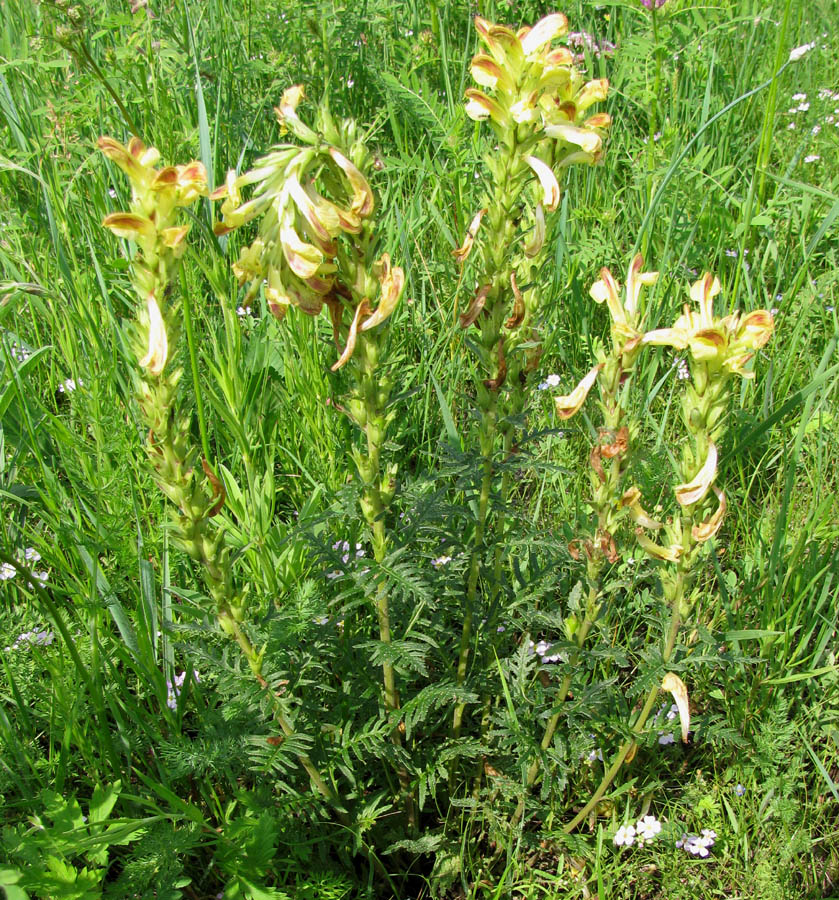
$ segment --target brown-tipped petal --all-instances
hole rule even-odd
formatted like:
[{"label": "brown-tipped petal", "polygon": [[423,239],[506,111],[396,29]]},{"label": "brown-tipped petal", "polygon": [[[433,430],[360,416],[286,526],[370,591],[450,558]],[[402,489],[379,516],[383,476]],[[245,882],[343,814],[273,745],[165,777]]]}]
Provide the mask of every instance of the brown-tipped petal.
[{"label": "brown-tipped petal", "polygon": [[530,240],[524,248],[524,252],[527,257],[532,258],[538,255],[544,245],[546,237],[546,225],[543,205],[541,202],[536,204],[534,211],[534,225]]},{"label": "brown-tipped petal", "polygon": [[727,345],[727,337],[718,326],[713,328],[704,328],[696,331],[690,336],[689,345],[693,357],[698,361],[705,361],[717,358]]},{"label": "brown-tipped petal", "polygon": [[361,331],[366,331],[384,322],[392,313],[398,302],[404,288],[405,278],[403,269],[396,267],[391,267],[389,254],[384,253],[380,261],[382,272],[380,278],[381,294],[377,308],[364,322],[361,327]]},{"label": "brown-tipped petal", "polygon": [[762,348],[771,338],[774,328],[774,318],[766,309],[760,309],[747,314],[741,321],[736,336],[737,342],[743,346],[753,350]]},{"label": "brown-tipped petal", "polygon": [[719,280],[711,272],[707,272],[691,286],[690,293],[691,298],[700,308],[700,323],[702,328],[713,328],[714,324],[713,309],[713,298],[719,293],[721,289]]},{"label": "brown-tipped petal", "polygon": [[149,218],[133,213],[119,212],[110,214],[103,219],[102,225],[112,231],[118,236],[135,241],[140,237],[150,238],[154,236],[156,232],[154,224]]},{"label": "brown-tipped petal", "polygon": [[341,355],[334,365],[331,367],[332,371],[336,371],[342,367],[351,357],[355,347],[359,326],[362,320],[369,312],[369,305],[367,300],[363,299],[357,308],[349,329],[346,345]]},{"label": "brown-tipped petal", "polygon": [[692,535],[696,541],[701,543],[707,541],[717,533],[722,523],[726,511],[727,505],[724,492],[715,487],[713,489],[719,501],[717,509],[714,513],[708,520],[697,525],[692,526]]},{"label": "brown-tipped petal", "polygon": [[602,138],[596,132],[588,130],[566,123],[559,123],[546,126],[544,130],[547,135],[554,138],[580,147],[584,152],[595,155],[602,149]]},{"label": "brown-tipped petal", "polygon": [[362,218],[370,216],[374,209],[374,197],[368,181],[357,167],[337,150],[331,146],[329,153],[335,162],[344,173],[351,185],[354,195],[351,207],[352,212]]},{"label": "brown-tipped petal", "polygon": [[553,40],[567,33],[568,23],[566,16],[560,13],[553,13],[542,18],[520,38],[522,49],[526,56],[530,56],[536,53]]},{"label": "brown-tipped petal", "polygon": [[538,178],[543,192],[543,197],[542,202],[548,211],[555,211],[559,203],[560,197],[560,190],[558,182],[555,175],[551,169],[546,163],[534,156],[527,156],[526,161]]},{"label": "brown-tipped petal", "polygon": [[310,225],[321,240],[327,242],[338,233],[337,228],[330,229],[329,225],[334,225],[333,221],[322,219],[312,197],[302,186],[296,174],[292,174],[286,182],[286,188],[297,209]]},{"label": "brown-tipped petal", "polygon": [[582,151],[573,151],[562,158],[557,164],[560,169],[577,164],[594,164],[597,160],[595,154]]},{"label": "brown-tipped petal", "polygon": [[508,115],[496,101],[480,91],[469,88],[465,93],[467,100],[465,111],[468,116],[474,120],[481,121],[490,117],[499,124],[505,124],[508,120]]},{"label": "brown-tipped petal", "polygon": [[177,167],[178,177],[177,185],[178,189],[178,205],[183,206],[190,204],[200,197],[207,195],[207,176],[204,164],[194,161],[185,165]]},{"label": "brown-tipped petal", "polygon": [[661,689],[671,693],[679,713],[681,729],[682,741],[687,743],[690,726],[690,716],[688,692],[686,686],[680,677],[669,671],[665,676],[662,682]]},{"label": "brown-tipped petal", "polygon": [[566,47],[558,47],[546,55],[544,59],[545,69],[560,68],[566,68],[572,66],[574,61],[574,57],[572,51]]},{"label": "brown-tipped petal", "polygon": [[596,79],[588,82],[576,97],[575,101],[578,111],[582,112],[595,103],[605,100],[608,94],[609,84],[608,79]]},{"label": "brown-tipped petal", "polygon": [[190,224],[178,227],[173,227],[165,229],[161,232],[164,244],[168,248],[177,250],[182,247],[185,238],[190,229]]},{"label": "brown-tipped petal", "polygon": [[504,340],[502,336],[498,343],[498,361],[496,378],[486,379],[482,382],[486,388],[491,391],[498,391],[505,382],[507,374],[507,366],[504,354]]},{"label": "brown-tipped petal", "polygon": [[459,321],[461,329],[466,329],[474,323],[484,306],[491,287],[490,285],[483,285],[477,292],[473,298],[468,309],[459,317]]},{"label": "brown-tipped petal", "polygon": [[137,362],[153,376],[160,376],[166,364],[168,355],[168,340],[164,321],[156,297],[151,293],[147,299],[147,309],[149,321],[149,327],[148,350],[146,355]]},{"label": "brown-tipped petal", "polygon": [[174,166],[166,166],[156,172],[149,185],[150,190],[162,190],[176,185],[178,181],[178,169]]},{"label": "brown-tipped petal", "polygon": [[479,54],[473,58],[470,69],[474,81],[483,87],[494,89],[499,88],[506,91],[510,86],[510,79],[501,67],[490,56]]},{"label": "brown-tipped petal", "polygon": [[469,256],[483,217],[488,210],[485,208],[478,211],[473,218],[470,224],[462,246],[451,252],[458,262],[463,263]]},{"label": "brown-tipped petal", "polygon": [[612,123],[612,118],[608,113],[603,112],[592,115],[584,121],[584,127],[594,129],[601,128],[609,128]]},{"label": "brown-tipped petal", "polygon": [[637,487],[633,486],[626,491],[621,498],[620,505],[628,509],[631,517],[636,524],[641,527],[652,530],[659,530],[664,524],[654,519],[645,511],[641,505],[641,495],[640,491]]},{"label": "brown-tipped petal", "polygon": [[616,433],[611,429],[600,428],[599,439],[599,446],[602,456],[608,459],[624,456],[627,453],[629,441],[629,432],[627,426],[622,426]]},{"label": "brown-tipped petal", "polygon": [[343,317],[343,304],[338,297],[333,295],[325,298],[329,313],[333,332],[333,338],[336,348],[340,348],[340,333]]},{"label": "brown-tipped petal", "polygon": [[666,547],[657,544],[645,535],[642,528],[638,527],[636,530],[636,539],[638,543],[650,556],[664,561],[677,562],[680,558],[682,554],[682,547],[676,543]]},{"label": "brown-tipped petal", "polygon": [[511,285],[514,295],[514,305],[512,314],[504,323],[505,327],[510,330],[519,327],[525,316],[525,306],[523,297],[518,287],[516,279],[515,272],[511,273]]},{"label": "brown-tipped petal", "polygon": [[97,145],[101,152],[120,167],[132,181],[144,179],[147,175],[146,170],[128,148],[118,141],[108,136],[102,136],[97,140]]},{"label": "brown-tipped petal", "polygon": [[689,482],[677,485],[674,489],[676,498],[680,505],[685,506],[696,504],[704,498],[710,489],[716,475],[718,454],[716,446],[713,442],[709,442],[707,457],[703,465],[693,479]]},{"label": "brown-tipped petal", "polygon": [[322,298],[331,293],[334,286],[334,279],[330,278],[323,278],[318,275],[315,275],[308,278],[304,279],[305,284],[313,291]]},{"label": "brown-tipped petal", "polygon": [[560,418],[567,419],[573,416],[582,406],[588,394],[604,364],[601,363],[593,367],[569,395],[555,398],[556,411]]}]

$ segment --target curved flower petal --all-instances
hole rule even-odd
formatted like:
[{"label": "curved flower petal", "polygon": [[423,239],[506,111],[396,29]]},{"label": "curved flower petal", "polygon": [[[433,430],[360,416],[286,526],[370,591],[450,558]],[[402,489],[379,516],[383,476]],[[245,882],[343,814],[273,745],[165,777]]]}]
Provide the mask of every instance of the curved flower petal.
[{"label": "curved flower petal", "polygon": [[615,324],[628,324],[624,309],[619,296],[619,285],[615,280],[611,272],[606,266],[600,270],[601,279],[593,284],[590,289],[590,296],[598,303],[606,302],[612,319]]},{"label": "curved flower petal", "polygon": [[519,37],[522,49],[526,56],[532,56],[553,40],[566,34],[568,30],[568,21],[566,16],[561,13],[554,13],[541,18],[532,28],[519,32]]},{"label": "curved flower petal", "polygon": [[341,355],[331,368],[332,371],[336,371],[346,364],[353,354],[356,342],[359,326],[364,316],[369,315],[369,304],[366,298],[359,303],[349,329],[346,345]]},{"label": "curved flower petal", "polygon": [[147,301],[147,310],[149,321],[148,350],[145,356],[137,362],[153,376],[160,376],[166,364],[168,355],[168,340],[164,321],[155,294],[149,294]]},{"label": "curved flower petal", "polygon": [[634,522],[641,527],[653,530],[658,530],[663,527],[663,523],[659,522],[648,515],[641,505],[641,491],[635,486],[628,489],[623,495],[620,502],[621,507],[627,508]]},{"label": "curved flower petal", "polygon": [[676,498],[680,505],[685,506],[696,504],[704,498],[710,489],[716,475],[718,454],[716,446],[713,442],[709,442],[708,451],[705,462],[694,478],[689,482],[677,485],[674,489]]},{"label": "curved flower petal", "polygon": [[739,324],[735,338],[737,343],[752,350],[760,349],[769,341],[774,330],[774,319],[770,313],[764,309],[752,311],[743,317]]},{"label": "curved flower petal", "polygon": [[504,324],[506,328],[511,330],[518,327],[524,319],[526,310],[523,297],[518,287],[516,279],[515,272],[510,275],[511,286],[514,294],[514,305],[512,315],[506,320]]},{"label": "curved flower petal", "polygon": [[527,257],[532,258],[538,255],[544,245],[546,237],[546,225],[543,205],[540,201],[534,208],[534,225],[530,240],[524,248],[524,252]]},{"label": "curved flower petal", "polygon": [[714,328],[713,299],[721,290],[719,279],[709,272],[705,272],[701,279],[697,281],[691,286],[690,293],[691,299],[700,307],[699,324],[701,328]]},{"label": "curved flower petal", "polygon": [[596,132],[565,123],[548,124],[543,131],[549,136],[580,147],[584,152],[597,155],[602,147],[602,138]]},{"label": "curved flower petal", "polygon": [[483,54],[479,54],[472,58],[470,70],[473,80],[483,87],[494,89],[509,90],[512,86],[508,75],[498,63],[489,56]]},{"label": "curved flower petal", "polygon": [[555,175],[549,166],[542,160],[534,156],[528,156],[525,160],[537,176],[543,191],[543,197],[542,201],[545,208],[549,211],[554,211],[558,207],[560,196],[560,190],[558,182]]},{"label": "curved flower petal", "polygon": [[687,743],[690,726],[690,715],[688,693],[686,686],[680,677],[669,671],[664,677],[662,682],[661,689],[671,693],[678,710],[679,714],[681,729],[682,741]]},{"label": "curved flower petal", "polygon": [[374,209],[374,195],[367,180],[357,167],[334,147],[330,147],[329,152],[331,157],[344,173],[350,183],[354,193],[351,209],[353,213],[362,218],[370,216]]},{"label": "curved flower petal", "polygon": [[107,215],[102,221],[102,225],[114,232],[117,236],[136,241],[141,237],[146,238],[152,238],[157,233],[154,224],[150,219],[135,213],[118,212]]},{"label": "curved flower petal", "polygon": [[556,411],[560,418],[565,419],[572,417],[580,409],[604,364],[601,363],[593,367],[569,395],[558,397],[555,400]]},{"label": "curved flower petal", "polygon": [[474,120],[481,121],[490,118],[501,125],[508,121],[508,116],[499,103],[482,92],[475,89],[469,88],[465,93],[467,100],[465,111],[467,115]]},{"label": "curved flower petal", "polygon": [[609,84],[608,79],[597,79],[588,82],[575,98],[575,102],[578,112],[583,112],[595,103],[605,100],[608,94]]},{"label": "curved flower petal", "polygon": [[391,314],[396,306],[404,288],[405,278],[403,269],[396,267],[391,267],[390,255],[384,252],[378,264],[381,270],[379,278],[381,289],[381,295],[377,309],[361,324],[361,330],[366,331],[385,321]]},{"label": "curved flower petal", "polygon": [[291,225],[286,225],[281,228],[280,235],[281,245],[286,259],[293,272],[302,279],[310,278],[316,274],[324,260],[322,252],[315,246],[303,241]]},{"label": "curved flower petal", "polygon": [[639,526],[636,530],[636,539],[638,543],[650,556],[664,561],[677,562],[682,555],[683,549],[679,544],[672,544],[666,547],[657,544],[644,534],[643,529]]},{"label": "curved flower petal", "polygon": [[688,345],[690,334],[682,328],[666,328],[648,332],[642,336],[642,343],[647,344],[671,346],[676,349],[685,349]]},{"label": "curved flower petal", "polygon": [[459,318],[460,327],[465,330],[474,323],[484,306],[492,285],[486,284],[477,291],[468,308]]},{"label": "curved flower petal", "polygon": [[473,218],[468,229],[462,245],[451,253],[462,264],[468,257],[471,252],[473,244],[481,223],[482,218],[488,210],[485,208],[478,211]]}]

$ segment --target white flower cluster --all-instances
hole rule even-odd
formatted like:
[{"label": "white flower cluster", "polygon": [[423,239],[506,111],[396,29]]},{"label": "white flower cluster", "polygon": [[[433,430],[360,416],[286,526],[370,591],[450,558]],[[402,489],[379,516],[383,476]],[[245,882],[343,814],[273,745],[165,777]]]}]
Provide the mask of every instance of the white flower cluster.
[{"label": "white flower cluster", "polygon": [[538,385],[538,390],[542,391],[551,388],[559,387],[560,382],[560,378],[558,374],[549,374],[545,380]]},{"label": "white flower cluster", "polygon": [[[8,581],[15,578],[18,573],[17,567],[9,563],[3,563],[0,567],[0,581]],[[32,563],[40,561],[41,557],[40,553],[32,547],[24,549],[23,560],[27,562]],[[32,575],[34,579],[42,584],[46,583],[49,576],[46,571],[33,571]]]},{"label": "white flower cluster", "polygon": [[662,829],[661,823],[653,816],[647,815],[637,821],[636,825],[627,824],[620,827],[614,836],[613,840],[616,846],[631,846],[635,844],[640,847],[654,840]]},{"label": "white flower cluster", "polygon": [[[657,720],[666,709],[666,719],[671,722],[678,717],[678,708],[676,704],[670,704],[669,710],[665,703],[656,715]],[[661,746],[675,743],[675,737],[672,732],[658,731],[658,742]]]},{"label": "white flower cluster", "polygon": [[714,844],[717,836],[715,831],[708,829],[703,829],[699,835],[683,833],[681,839],[676,842],[676,847],[684,850],[689,854],[703,858],[708,857],[710,849]]},{"label": "white flower cluster", "polygon": [[10,352],[13,358],[19,363],[26,362],[32,354],[30,350],[20,345],[16,342],[12,342],[10,348]]},{"label": "white flower cluster", "polygon": [[542,639],[536,644],[531,640],[528,645],[528,650],[529,654],[539,656],[542,663],[547,664],[565,661],[565,655],[558,653],[549,653],[553,646]]},{"label": "white flower cluster", "polygon": [[77,383],[74,379],[67,379],[58,385],[57,390],[60,393],[70,393],[74,391],[79,387],[83,387],[83,383],[80,379]]}]

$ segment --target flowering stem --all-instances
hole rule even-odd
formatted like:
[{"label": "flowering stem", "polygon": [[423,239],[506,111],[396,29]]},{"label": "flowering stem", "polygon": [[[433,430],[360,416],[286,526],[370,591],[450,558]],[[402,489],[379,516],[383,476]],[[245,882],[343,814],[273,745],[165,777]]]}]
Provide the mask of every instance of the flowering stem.
[{"label": "flowering stem", "polygon": [[[632,737],[622,744],[612,764],[603,777],[598,787],[588,802],[572,820],[562,828],[565,833],[571,833],[588,815],[597,805],[613,782],[630,753],[634,753],[640,735],[655,704],[660,688],[658,683],[650,689],[643,707],[632,729]],[[672,607],[670,624],[662,656],[663,664],[669,662],[673,652],[681,620],[678,603]]]}]

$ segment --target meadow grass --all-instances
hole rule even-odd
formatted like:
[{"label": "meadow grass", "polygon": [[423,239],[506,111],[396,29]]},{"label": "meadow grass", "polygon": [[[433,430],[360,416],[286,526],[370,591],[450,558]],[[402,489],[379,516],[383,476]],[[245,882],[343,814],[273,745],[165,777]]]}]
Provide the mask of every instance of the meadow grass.
[{"label": "meadow grass", "polygon": [[[245,316],[229,264],[249,237],[213,235],[213,205],[203,200],[190,211],[191,243],[179,276],[193,331],[193,355],[182,345],[184,402],[196,410],[191,437],[216,464],[227,490],[222,522],[268,658],[280,661],[267,677],[277,697],[312,694],[308,731],[275,743],[267,700],[209,614],[200,569],[173,544],[166,506],[145,463],[125,321],[133,314],[129,247],[99,226],[106,214],[128,207],[128,184],[96,151],[97,137],[139,135],[171,162],[200,159],[216,188],[231,167],[244,172],[279,136],[272,109],[292,83],[362,124],[381,162],[378,222],[407,278],[385,356],[397,409],[386,446],[401,468],[392,520],[394,554],[386,560],[407,684],[441,681],[450,662],[439,648],[456,639],[480,464],[473,447],[475,362],[457,318],[471,298],[452,257],[478,204],[488,137],[462,110],[475,42],[471,5],[458,2],[273,3],[214,0],[140,6],[101,0],[73,7],[9,0],[0,7],[0,268],[0,445],[1,561],[17,572],[0,583],[0,796],[3,800],[0,885],[8,897],[422,897],[830,897],[839,875],[836,629],[839,559],[836,449],[839,321],[839,94],[834,2],[727,0],[705,6],[672,0],[654,14],[637,2],[566,6],[571,28],[615,45],[613,53],[582,49],[589,77],[609,77],[612,126],[603,166],[578,168],[566,178],[543,272],[544,346],[539,373],[559,375],[558,386],[532,390],[517,456],[507,463],[504,621],[517,625],[495,669],[492,733],[498,742],[501,776],[473,796],[471,774],[449,798],[444,764],[416,778],[425,804],[421,832],[404,837],[391,828],[388,792],[369,778],[390,730],[377,711],[380,664],[361,666],[359,647],[381,655],[364,617],[372,591],[364,557],[345,565],[343,543],[366,545],[349,453],[360,439],[337,407],[345,390],[325,317],[270,317],[262,297]],[[557,628],[544,597],[563,609],[581,577],[564,549],[588,514],[588,457],[595,424],[588,412],[558,424],[551,399],[574,388],[608,330],[608,315],[587,296],[603,264],[620,274],[637,248],[660,273],[647,325],[664,328],[686,300],[685,287],[707,268],[717,273],[731,308],[774,310],[776,335],[757,360],[755,380],[739,385],[719,465],[734,501],[700,578],[700,599],[682,638],[694,724],[690,745],[646,743],[578,833],[567,837],[549,799],[564,790],[577,810],[590,796],[634,706],[663,621],[655,568],[640,553],[617,564],[608,577],[619,602],[583,664],[594,687],[576,689],[568,712],[578,743],[560,749],[576,766],[547,775],[520,826],[510,828],[522,746],[535,754],[548,705],[526,664],[526,636]],[[679,378],[670,358],[655,349],[638,364],[635,415],[648,425],[636,473],[647,496],[663,496],[678,456]],[[337,819],[302,782],[295,753],[330,759],[354,820]],[[651,811],[665,827],[646,847],[615,847],[615,828]],[[549,11],[538,3],[480,2],[477,11],[494,22],[529,23]],[[431,700],[427,709],[408,707],[407,732],[444,733],[450,717]],[[708,859],[689,855],[674,842],[706,828],[718,835]],[[775,77],[791,47],[816,45]]]}]

